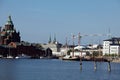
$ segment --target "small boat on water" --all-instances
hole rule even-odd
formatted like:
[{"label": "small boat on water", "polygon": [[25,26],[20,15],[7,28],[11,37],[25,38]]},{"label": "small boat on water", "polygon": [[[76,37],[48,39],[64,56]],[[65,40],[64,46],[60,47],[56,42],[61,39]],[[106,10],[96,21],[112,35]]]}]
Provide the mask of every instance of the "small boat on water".
[{"label": "small boat on water", "polygon": [[73,57],[69,55],[67,55],[63,57],[62,56],[62,60],[70,60],[75,61],[79,61],[81,59],[78,57]]},{"label": "small boat on water", "polygon": [[32,57],[24,54],[21,55],[17,56],[16,55],[15,59],[30,59]]},{"label": "small boat on water", "polygon": [[13,59],[13,56],[10,56],[10,55],[5,58],[9,59]]}]

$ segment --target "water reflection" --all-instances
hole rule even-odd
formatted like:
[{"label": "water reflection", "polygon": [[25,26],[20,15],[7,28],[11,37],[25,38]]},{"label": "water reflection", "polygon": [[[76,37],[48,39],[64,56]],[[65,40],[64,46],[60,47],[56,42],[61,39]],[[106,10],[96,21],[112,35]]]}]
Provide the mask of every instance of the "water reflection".
[{"label": "water reflection", "polygon": [[0,80],[81,80],[79,79],[84,80],[119,80],[120,78],[119,76],[120,72],[120,64],[116,63],[111,63],[111,71],[110,73],[107,69],[107,63],[105,62],[96,62],[97,68],[96,66],[96,70],[94,70],[94,62],[83,62],[82,65],[82,70],[80,70],[80,67],[79,62],[75,61],[72,62],[72,61],[53,60],[49,59],[48,60],[32,59],[16,59],[18,60],[12,59],[1,59],[0,62]]}]

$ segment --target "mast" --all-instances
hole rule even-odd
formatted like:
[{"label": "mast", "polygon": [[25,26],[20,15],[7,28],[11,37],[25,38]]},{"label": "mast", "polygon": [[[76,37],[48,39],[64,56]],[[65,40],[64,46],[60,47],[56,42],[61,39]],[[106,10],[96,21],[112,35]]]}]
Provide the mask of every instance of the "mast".
[{"label": "mast", "polygon": [[[110,40],[111,36],[111,31],[109,27],[109,33],[108,37]],[[110,44],[111,42],[109,40],[109,57],[110,55]]]},{"label": "mast", "polygon": [[80,47],[80,38],[81,40],[80,31],[78,34],[78,44]]},{"label": "mast", "polygon": [[[82,50],[80,50],[80,70],[82,70]],[[80,31],[78,34],[78,45],[80,48],[80,38],[81,40]]]},{"label": "mast", "polygon": [[66,50],[66,54],[67,56],[68,48],[68,40],[66,36],[66,45],[65,43]]},{"label": "mast", "polygon": [[73,41],[73,46],[72,57],[74,57],[74,41],[75,35],[73,33],[72,37]]}]

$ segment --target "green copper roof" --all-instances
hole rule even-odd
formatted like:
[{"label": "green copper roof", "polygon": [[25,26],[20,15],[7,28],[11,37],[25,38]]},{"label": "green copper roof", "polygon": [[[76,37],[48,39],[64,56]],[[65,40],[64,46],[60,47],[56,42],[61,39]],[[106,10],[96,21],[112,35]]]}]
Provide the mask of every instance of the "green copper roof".
[{"label": "green copper roof", "polygon": [[49,41],[48,43],[51,43],[51,36],[50,34]]},{"label": "green copper roof", "polygon": [[13,25],[13,23],[11,17],[12,16],[8,16],[8,19],[5,25]]},{"label": "green copper roof", "polygon": [[54,38],[53,42],[56,42],[56,34],[54,34]]}]

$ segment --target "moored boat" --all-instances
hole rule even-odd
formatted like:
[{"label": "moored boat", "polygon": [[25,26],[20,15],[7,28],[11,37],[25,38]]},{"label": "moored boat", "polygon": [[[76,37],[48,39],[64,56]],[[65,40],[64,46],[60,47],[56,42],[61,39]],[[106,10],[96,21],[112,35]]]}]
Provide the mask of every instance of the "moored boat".
[{"label": "moored boat", "polygon": [[17,56],[16,55],[15,59],[30,59],[32,57],[24,54],[21,55]]},{"label": "moored boat", "polygon": [[62,57],[62,60],[70,60],[75,61],[79,61],[81,59],[78,57],[72,57],[69,55],[65,55],[67,56]]}]

